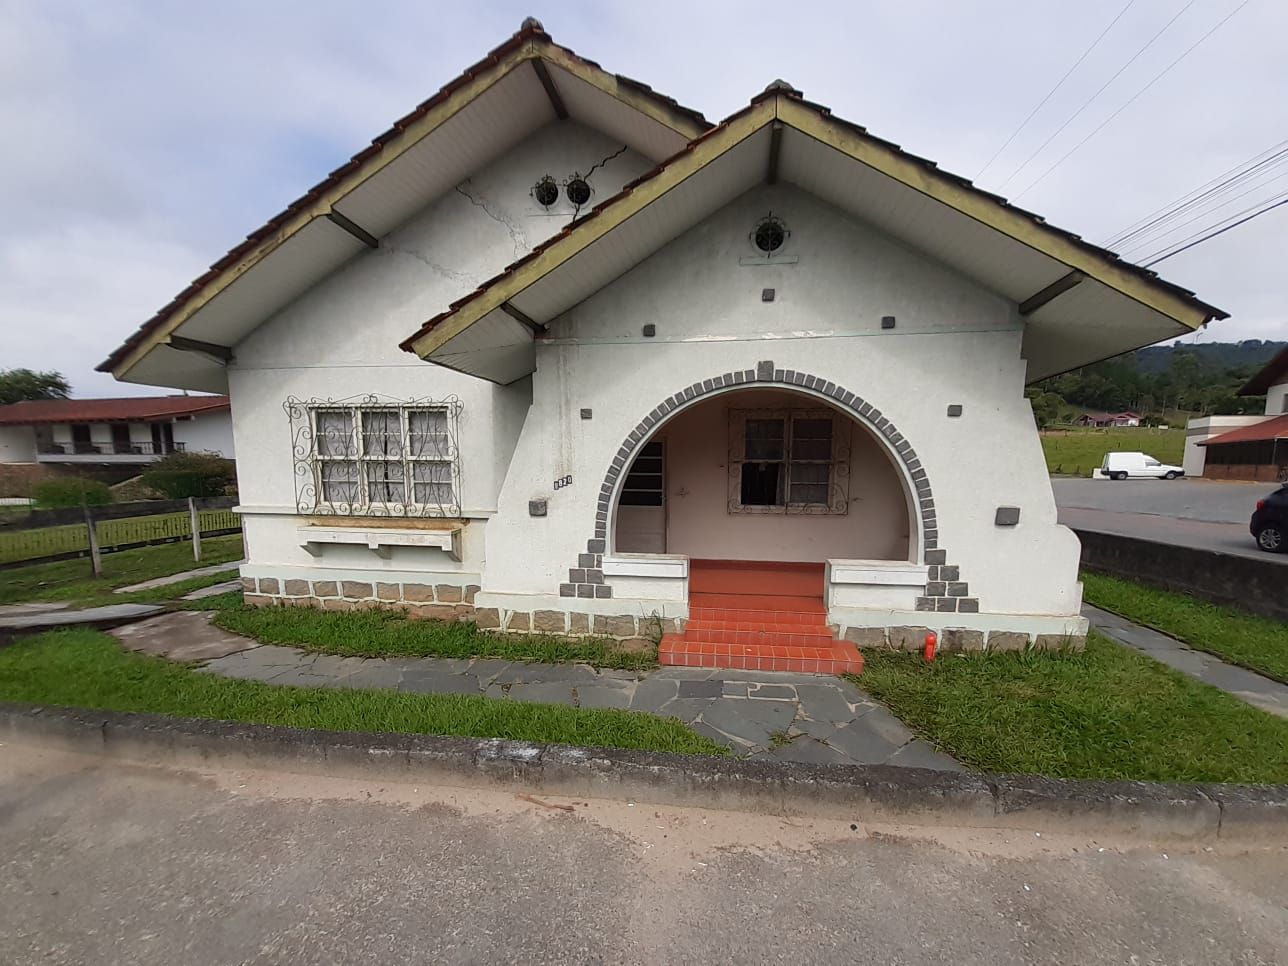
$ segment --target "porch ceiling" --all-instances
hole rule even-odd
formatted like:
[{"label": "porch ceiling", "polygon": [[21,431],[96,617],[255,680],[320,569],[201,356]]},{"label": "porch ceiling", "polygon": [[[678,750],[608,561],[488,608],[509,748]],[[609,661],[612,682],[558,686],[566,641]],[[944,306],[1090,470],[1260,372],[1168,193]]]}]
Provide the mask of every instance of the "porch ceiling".
[{"label": "porch ceiling", "polygon": [[[500,383],[528,374],[516,368],[513,353],[505,367],[492,360],[487,334],[466,337],[479,322],[488,334],[497,317],[514,308],[540,327],[547,324],[746,191],[776,176],[970,277],[1013,302],[1025,312],[1028,378],[1033,381],[1183,333],[1226,314],[1172,285],[959,180],[801,101],[798,95],[782,92],[758,100],[647,176],[596,208],[589,216],[426,325],[402,345],[423,357]],[[773,160],[773,127],[779,127],[776,165]]]}]

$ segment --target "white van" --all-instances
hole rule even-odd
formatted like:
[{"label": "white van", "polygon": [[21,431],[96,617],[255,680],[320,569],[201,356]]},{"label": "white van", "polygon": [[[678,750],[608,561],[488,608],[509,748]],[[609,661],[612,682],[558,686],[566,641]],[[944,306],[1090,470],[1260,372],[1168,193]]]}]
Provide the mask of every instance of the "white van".
[{"label": "white van", "polygon": [[1114,480],[1124,480],[1130,478],[1151,478],[1171,480],[1184,476],[1184,472],[1181,467],[1165,464],[1143,452],[1107,452],[1101,467],[1094,474],[1097,478],[1106,478]]}]

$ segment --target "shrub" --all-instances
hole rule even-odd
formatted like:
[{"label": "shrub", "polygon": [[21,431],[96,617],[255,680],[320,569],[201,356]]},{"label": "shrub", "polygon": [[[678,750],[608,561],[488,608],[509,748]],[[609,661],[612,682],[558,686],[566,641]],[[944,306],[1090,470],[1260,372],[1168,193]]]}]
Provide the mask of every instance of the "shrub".
[{"label": "shrub", "polygon": [[84,505],[97,506],[112,503],[112,494],[110,488],[101,481],[71,477],[62,477],[42,481],[32,485],[32,496],[37,506],[43,508],[64,508]]},{"label": "shrub", "polygon": [[225,491],[235,480],[235,470],[233,462],[215,454],[203,453],[175,453],[152,464],[139,478],[140,484],[165,494],[168,498],[207,497],[223,495]]}]

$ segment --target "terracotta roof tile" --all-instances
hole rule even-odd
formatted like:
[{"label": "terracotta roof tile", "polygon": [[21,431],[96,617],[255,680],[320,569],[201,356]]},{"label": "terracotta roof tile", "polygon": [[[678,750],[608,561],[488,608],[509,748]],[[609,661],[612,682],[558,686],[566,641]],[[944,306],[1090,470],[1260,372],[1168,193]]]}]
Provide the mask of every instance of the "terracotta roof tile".
[{"label": "terracotta roof tile", "polygon": [[1261,422],[1243,427],[1199,443],[1206,446],[1246,442],[1256,442],[1280,439],[1288,439],[1288,414],[1271,418]]},{"label": "terracotta roof tile", "polygon": [[14,425],[59,422],[149,421],[229,409],[229,396],[180,396],[128,397],[100,399],[35,400],[0,406],[0,425]]}]

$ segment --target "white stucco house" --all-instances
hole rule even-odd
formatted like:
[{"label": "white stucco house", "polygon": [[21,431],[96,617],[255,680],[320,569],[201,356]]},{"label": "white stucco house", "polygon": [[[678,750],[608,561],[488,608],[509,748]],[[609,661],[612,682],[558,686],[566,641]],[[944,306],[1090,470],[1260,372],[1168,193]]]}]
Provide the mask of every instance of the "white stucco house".
[{"label": "white stucco house", "polygon": [[1224,312],[839,118],[779,81],[719,125],[554,43],[531,19],[520,30],[241,244],[144,325],[100,367],[125,381],[230,393],[248,557],[242,572],[249,600],[338,608],[390,605],[492,628],[662,638],[664,662],[834,672],[859,667],[855,645],[920,647],[929,629],[948,647],[1020,647],[1082,638],[1077,538],[1060,524],[1024,384],[1195,329]]},{"label": "white stucco house", "polygon": [[93,399],[31,400],[0,406],[0,464],[43,464],[53,467],[128,467],[149,463],[175,452],[211,452],[231,459],[235,454],[228,396],[164,396]]}]

